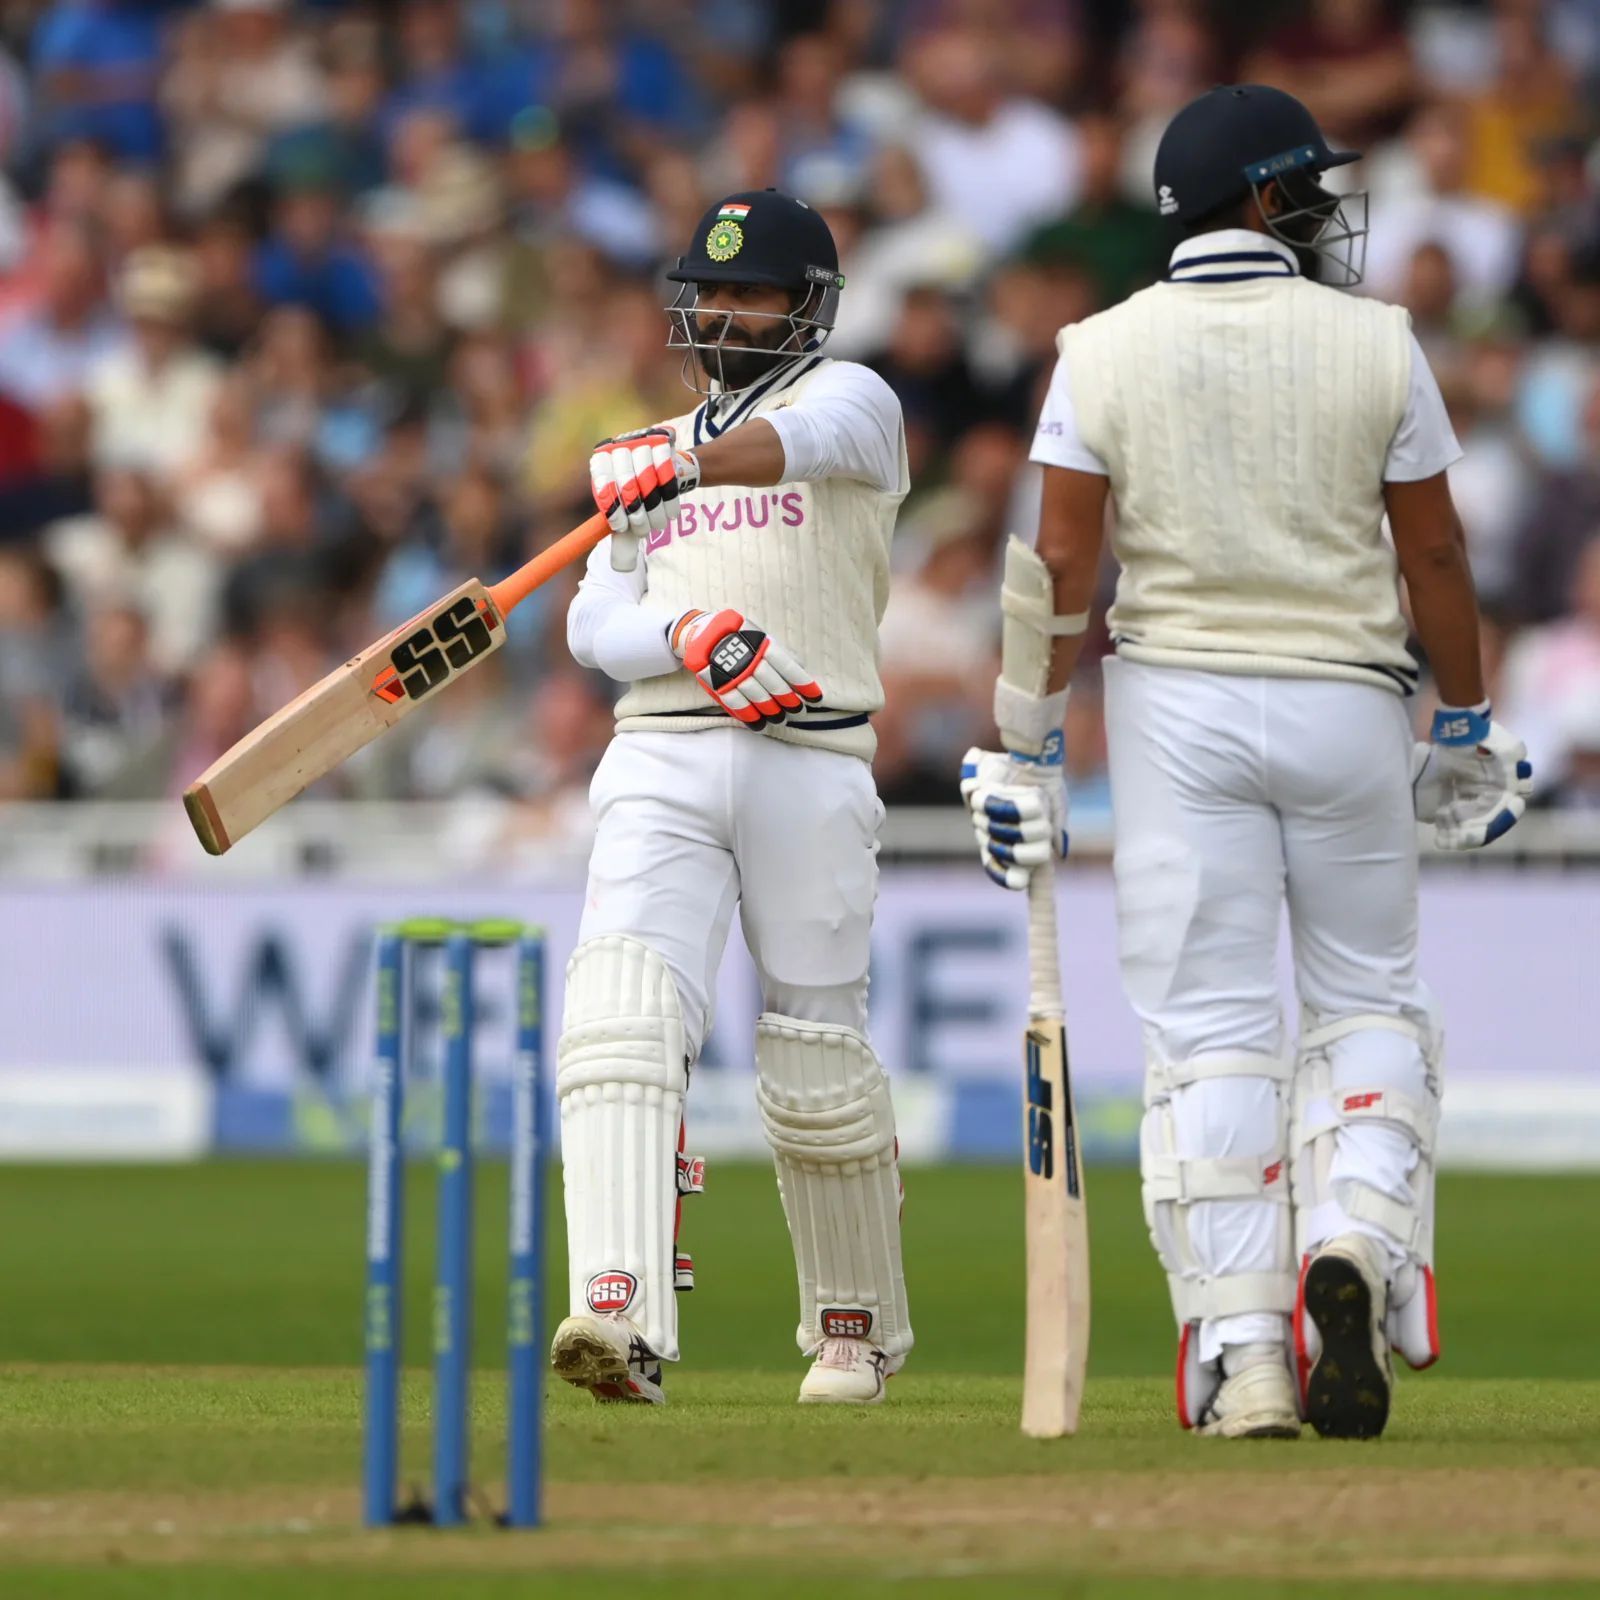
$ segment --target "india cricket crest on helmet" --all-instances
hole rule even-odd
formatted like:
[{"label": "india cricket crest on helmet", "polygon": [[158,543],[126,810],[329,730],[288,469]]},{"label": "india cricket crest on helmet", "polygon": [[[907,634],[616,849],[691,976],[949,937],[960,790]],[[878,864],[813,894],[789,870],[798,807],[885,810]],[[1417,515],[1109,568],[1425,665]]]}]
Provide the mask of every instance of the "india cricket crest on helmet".
[{"label": "india cricket crest on helmet", "polygon": [[744,233],[742,225],[751,208],[748,204],[729,202],[721,207],[716,220],[706,238],[706,252],[711,260],[720,264],[732,260],[744,246]]}]

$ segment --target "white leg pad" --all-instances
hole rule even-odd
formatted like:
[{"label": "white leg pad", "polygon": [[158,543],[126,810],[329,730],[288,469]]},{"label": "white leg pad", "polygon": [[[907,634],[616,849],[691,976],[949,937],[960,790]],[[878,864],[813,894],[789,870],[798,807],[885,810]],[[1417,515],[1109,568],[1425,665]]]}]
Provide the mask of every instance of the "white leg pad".
[{"label": "white leg pad", "polygon": [[1141,1127],[1141,1168],[1144,1215],[1166,1275],[1179,1334],[1177,1389],[1179,1420],[1188,1428],[1199,1422],[1222,1380],[1221,1357],[1225,1345],[1286,1341],[1296,1291],[1286,1158],[1288,1142],[1287,1087],[1292,1068],[1284,1058],[1244,1052],[1212,1052],[1177,1063],[1153,1058],[1147,1065],[1144,1118]]},{"label": "white leg pad", "polygon": [[569,1301],[572,1314],[625,1312],[654,1351],[664,1359],[678,1360],[674,1257],[680,1126],[688,1078],[683,1024],[673,980],[665,962],[641,941],[609,934],[581,944],[568,963],[562,1031],[558,1044],[556,1086],[560,1110],[569,1258]]},{"label": "white leg pad", "polygon": [[[1439,1355],[1433,1267],[1435,1149],[1440,1105],[1442,1041],[1436,1028],[1402,1016],[1373,1013],[1330,1019],[1308,1019],[1302,1031],[1294,1100],[1291,1165],[1296,1212],[1296,1246],[1302,1269],[1314,1248],[1344,1233],[1361,1233],[1381,1243],[1390,1261],[1388,1327],[1391,1342],[1412,1367],[1428,1366]],[[1306,1316],[1296,1315],[1296,1342],[1303,1372],[1319,1354],[1316,1329]]]},{"label": "white leg pad", "polygon": [[889,1081],[866,1039],[857,1031],[765,1013],[757,1023],[758,1100],[795,1252],[801,1304],[797,1343],[807,1353],[828,1335],[862,1336],[892,1357],[903,1356],[913,1344],[902,1264],[900,1228],[901,1187]]}]

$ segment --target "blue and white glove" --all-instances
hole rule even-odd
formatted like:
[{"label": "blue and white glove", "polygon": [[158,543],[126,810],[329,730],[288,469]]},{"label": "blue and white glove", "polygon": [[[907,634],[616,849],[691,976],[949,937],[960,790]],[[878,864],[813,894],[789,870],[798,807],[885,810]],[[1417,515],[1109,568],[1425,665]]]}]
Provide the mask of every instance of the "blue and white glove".
[{"label": "blue and white glove", "polygon": [[1026,889],[1032,869],[1056,856],[1065,857],[1068,849],[1068,812],[1062,736],[1058,730],[1047,738],[1039,758],[971,748],[962,760],[961,791],[971,813],[982,865],[990,878],[1007,889]]},{"label": "blue and white glove", "polygon": [[1532,770],[1524,744],[1492,719],[1490,703],[1471,708],[1440,708],[1434,714],[1429,743],[1416,743],[1413,754],[1413,789],[1415,814],[1420,821],[1433,823],[1436,846],[1450,852],[1480,848],[1506,834],[1524,813],[1532,785]]}]

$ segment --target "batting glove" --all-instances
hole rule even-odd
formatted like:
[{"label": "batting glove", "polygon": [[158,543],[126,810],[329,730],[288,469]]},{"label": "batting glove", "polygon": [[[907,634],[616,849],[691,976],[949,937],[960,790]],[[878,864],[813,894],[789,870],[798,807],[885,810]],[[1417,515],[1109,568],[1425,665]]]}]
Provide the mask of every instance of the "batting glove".
[{"label": "batting glove", "polygon": [[595,446],[589,462],[593,499],[611,528],[611,562],[615,571],[632,571],[637,564],[639,540],[664,529],[677,516],[679,496],[691,492],[700,481],[700,465],[693,451],[676,449],[674,429],[660,426],[607,439]]},{"label": "batting glove", "polygon": [[1026,889],[1032,869],[1068,852],[1068,802],[1064,779],[1064,751],[1060,731],[1050,733],[1038,758],[971,748],[963,759],[960,789],[971,813],[982,865],[989,878],[1010,890]]},{"label": "batting glove", "polygon": [[804,704],[821,702],[822,690],[807,671],[766,632],[733,609],[711,613],[692,609],[679,617],[668,634],[672,648],[712,699],[736,720],[754,729],[784,722],[789,714],[800,711]]},{"label": "batting glove", "polygon": [[1486,702],[1475,708],[1440,708],[1435,712],[1429,742],[1415,745],[1413,755],[1414,811],[1419,820],[1433,823],[1436,846],[1450,852],[1481,848],[1507,833],[1524,813],[1532,785],[1532,771],[1524,744],[1492,719],[1491,706]]}]

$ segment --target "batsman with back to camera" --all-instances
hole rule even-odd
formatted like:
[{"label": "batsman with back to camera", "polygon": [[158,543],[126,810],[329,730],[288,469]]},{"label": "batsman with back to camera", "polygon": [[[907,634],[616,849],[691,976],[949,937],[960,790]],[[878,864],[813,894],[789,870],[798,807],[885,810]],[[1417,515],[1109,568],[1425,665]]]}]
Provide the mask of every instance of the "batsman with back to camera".
[{"label": "batsman with back to camera", "polygon": [[[1046,467],[1036,552],[1012,541],[1003,605],[1033,622],[1027,660],[1004,659],[995,708],[1005,752],[970,751],[962,774],[986,871],[1009,888],[1025,887],[1031,866],[1067,849],[1060,724],[1093,593],[1109,495],[1120,574],[1109,622],[1117,654],[1104,666],[1119,949],[1125,991],[1142,1024],[1147,1058],[1141,1160],[1145,1212],[1178,1320],[1178,1418],[1202,1435],[1296,1437],[1305,1418],[1326,1437],[1373,1437],[1385,1427],[1392,1393],[1391,1346],[1418,1368],[1439,1354],[1433,1265],[1435,1137],[1440,1103],[1441,1021],[1417,970],[1417,819],[1432,823],[1440,847],[1475,849],[1504,834],[1522,814],[1530,779],[1523,746],[1493,719],[1481,674],[1475,592],[1445,472],[1461,454],[1405,310],[1337,292],[1361,279],[1366,197],[1338,198],[1318,179],[1357,155],[1331,150],[1305,107],[1278,89],[1249,85],[1216,88],[1178,112],[1157,149],[1156,204],[1181,232],[1165,280],[1063,332],[1032,455]],[[1404,698],[1416,687],[1396,571],[1442,698],[1429,743],[1414,746]],[[1300,1011],[1297,1045],[1288,1044],[1275,983],[1276,930],[1286,898]],[[1042,562],[1054,606],[1024,603]]]},{"label": "batsman with back to camera", "polygon": [[890,539],[909,477],[900,403],[875,372],[823,356],[843,282],[828,225],[801,201],[771,190],[737,193],[709,210],[676,268],[669,344],[684,349],[684,377],[703,403],[668,423],[600,443],[590,460],[593,494],[613,533],[592,555],[567,621],[575,659],[629,685],[617,707],[617,731],[590,788],[597,824],[578,948],[569,963],[557,1068],[570,1262],[570,1312],[552,1342],[553,1371],[602,1400],[662,1403],[662,1363],[680,1358],[674,1289],[692,1286],[692,1267],[676,1246],[679,1198],[701,1187],[701,1163],[683,1156],[682,1113],[691,1068],[711,1024],[713,986],[736,904],[764,994],[755,1043],[758,1100],[794,1248],[800,1289],[799,1347],[814,1360],[799,1390],[802,1402],[875,1403],[913,1344],[900,1250],[898,1154],[888,1080],[866,1037],[867,970],[881,808],[872,779],[872,713],[882,705],[876,633],[887,595]]}]

